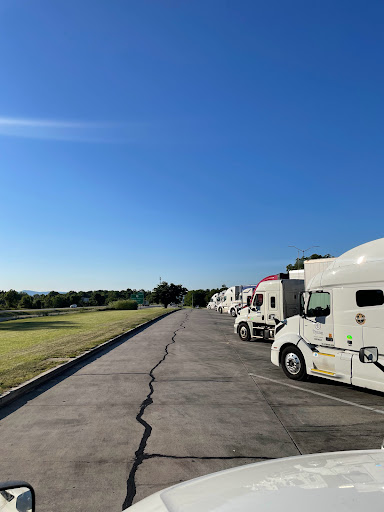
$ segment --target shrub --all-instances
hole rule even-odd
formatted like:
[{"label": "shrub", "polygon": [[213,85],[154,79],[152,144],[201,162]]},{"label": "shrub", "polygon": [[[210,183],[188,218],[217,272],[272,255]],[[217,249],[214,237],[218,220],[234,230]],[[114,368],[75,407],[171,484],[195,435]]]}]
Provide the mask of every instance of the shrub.
[{"label": "shrub", "polygon": [[117,300],[110,303],[109,302],[109,307],[110,309],[121,310],[137,310],[138,308],[138,304],[136,301],[132,300]]}]

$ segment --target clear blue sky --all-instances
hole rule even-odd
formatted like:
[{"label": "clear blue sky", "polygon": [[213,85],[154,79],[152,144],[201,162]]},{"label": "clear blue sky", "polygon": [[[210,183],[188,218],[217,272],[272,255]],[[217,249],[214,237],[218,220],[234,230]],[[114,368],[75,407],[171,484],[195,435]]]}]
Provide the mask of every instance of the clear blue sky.
[{"label": "clear blue sky", "polygon": [[284,270],[297,254],[287,245],[320,246],[316,251],[337,255],[359,244],[383,236],[384,1],[349,0],[151,0],[2,0],[0,7],[0,120],[1,272],[0,289],[68,290],[153,288],[160,278],[195,289],[255,282],[266,275]]}]

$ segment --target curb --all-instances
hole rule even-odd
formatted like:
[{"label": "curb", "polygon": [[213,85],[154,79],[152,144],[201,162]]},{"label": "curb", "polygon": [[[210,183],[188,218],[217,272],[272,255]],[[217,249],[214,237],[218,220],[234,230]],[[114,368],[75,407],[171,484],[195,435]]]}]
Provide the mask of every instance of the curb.
[{"label": "curb", "polygon": [[113,338],[112,338],[74,358],[52,369],[48,370],[18,386],[0,395],[0,407],[4,406],[28,393],[36,387],[61,374],[70,368],[100,352],[116,343],[122,341],[125,337],[133,335],[144,328],[148,327],[157,321],[178,311],[181,309],[176,309],[137,326]]}]

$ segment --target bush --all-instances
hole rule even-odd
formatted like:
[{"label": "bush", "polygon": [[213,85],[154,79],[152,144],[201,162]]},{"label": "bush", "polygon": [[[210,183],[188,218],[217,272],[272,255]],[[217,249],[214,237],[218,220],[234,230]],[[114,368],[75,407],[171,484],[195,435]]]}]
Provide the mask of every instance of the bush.
[{"label": "bush", "polygon": [[138,304],[136,301],[132,300],[117,300],[110,303],[109,302],[109,307],[110,309],[121,310],[137,310],[138,308]]}]

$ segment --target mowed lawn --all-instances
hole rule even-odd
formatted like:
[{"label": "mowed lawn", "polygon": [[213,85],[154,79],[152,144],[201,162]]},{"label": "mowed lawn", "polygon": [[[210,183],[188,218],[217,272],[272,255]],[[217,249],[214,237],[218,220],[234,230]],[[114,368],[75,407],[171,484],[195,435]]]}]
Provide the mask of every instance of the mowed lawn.
[{"label": "mowed lawn", "polygon": [[149,309],[114,311],[101,311],[54,317],[43,317],[31,319],[9,321],[0,323],[0,394],[12,387],[16,386],[49,369],[98,345],[107,340],[169,311],[163,308],[147,308]]}]

